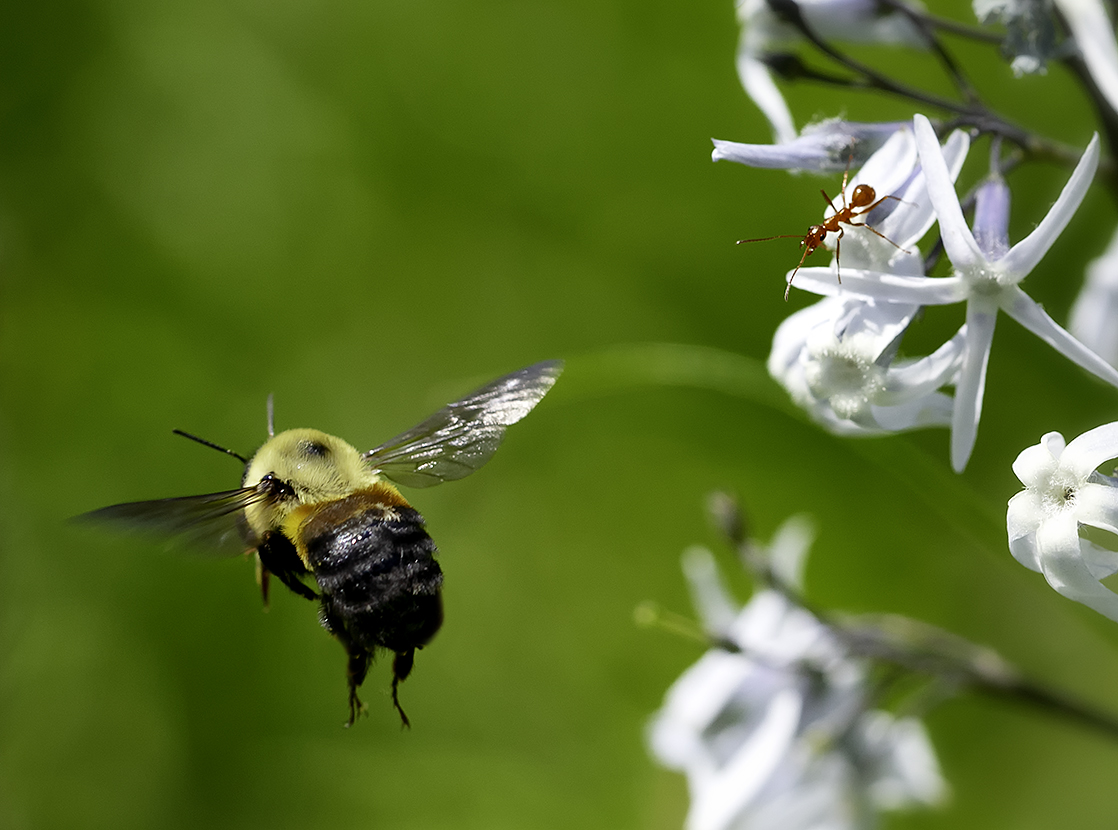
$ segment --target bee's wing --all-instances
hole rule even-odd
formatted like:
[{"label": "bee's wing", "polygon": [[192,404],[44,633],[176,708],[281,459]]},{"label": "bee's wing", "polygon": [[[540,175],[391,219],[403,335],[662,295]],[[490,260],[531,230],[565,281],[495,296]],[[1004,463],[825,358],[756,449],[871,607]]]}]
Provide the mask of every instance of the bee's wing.
[{"label": "bee's wing", "polygon": [[244,552],[248,547],[243,530],[243,508],[269,497],[265,491],[255,487],[194,496],[118,504],[80,515],[76,520],[109,524],[128,529],[151,533],[184,542],[193,547],[231,554]]},{"label": "bee's wing", "polygon": [[466,476],[483,466],[492,456],[500,444],[507,427],[525,417],[554,384],[563,368],[563,361],[553,360],[535,364],[497,379],[462,399],[448,405],[417,426],[362,455],[371,467],[396,482],[412,487],[425,487]]}]

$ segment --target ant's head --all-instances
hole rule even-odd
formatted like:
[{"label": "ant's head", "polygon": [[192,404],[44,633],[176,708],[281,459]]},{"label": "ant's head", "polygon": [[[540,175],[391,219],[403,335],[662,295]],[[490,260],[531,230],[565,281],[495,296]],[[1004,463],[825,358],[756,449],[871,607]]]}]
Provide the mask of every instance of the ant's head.
[{"label": "ant's head", "polygon": [[806,249],[805,256],[813,252],[824,241],[828,231],[827,226],[820,224],[810,226],[806,234],[801,241],[801,248]]}]

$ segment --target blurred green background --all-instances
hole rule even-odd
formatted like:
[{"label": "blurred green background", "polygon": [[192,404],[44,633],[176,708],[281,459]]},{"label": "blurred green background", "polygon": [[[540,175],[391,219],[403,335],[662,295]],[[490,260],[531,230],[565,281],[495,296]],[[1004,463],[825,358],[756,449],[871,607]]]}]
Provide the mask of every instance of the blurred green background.
[{"label": "blurred green background", "polygon": [[[762,538],[793,512],[814,514],[821,530],[808,570],[809,595],[831,608],[907,613],[995,647],[1036,676],[1095,704],[1118,711],[1118,627],[1057,595],[1009,557],[1003,504],[1019,488],[1009,463],[1048,429],[1070,436],[1116,417],[1115,395],[1003,317],[996,337],[977,449],[965,476],[948,473],[946,430],[861,442],[831,438],[789,411],[773,383],[755,377],[778,321],[811,297],[782,302],[783,275],[798,256],[794,239],[736,248],[739,237],[800,232],[819,215],[818,187],[838,183],[709,162],[709,137],[764,143],[770,132],[737,84],[733,4],[578,0],[438,2],[194,2],[178,5],[95,0],[2,4],[0,57],[0,828],[680,828],[687,805],[684,781],[647,758],[642,729],[670,683],[701,653],[695,644],[633,625],[633,608],[646,598],[690,615],[677,557],[688,543],[718,543],[702,514],[705,494],[719,487],[739,492]],[[318,627],[314,606],[280,589],[264,615],[250,562],[165,554],[157,543],[66,523],[69,516],[115,502],[224,490],[238,484],[237,464],[170,434],[178,426],[249,454],[265,437],[264,398],[275,392],[278,427],[313,426],[369,448],[482,382],[531,362],[566,357],[567,374],[484,471],[465,481],[409,494],[441,548],[447,622],[401,690],[414,729],[402,732],[390,704],[388,661],[375,665],[363,690],[370,716],[347,731],[343,650]],[[942,811],[891,818],[890,827],[1111,828],[1118,745],[1028,710],[963,697],[940,706],[927,720],[955,797]],[[959,47],[985,93],[1030,126],[1082,146],[1092,130],[1086,105],[1062,70],[1015,83],[991,49]],[[1086,260],[1103,249],[1116,217],[1104,193],[1094,192],[1026,288],[1064,321]],[[810,88],[791,91],[796,117],[908,118],[911,106]],[[1015,236],[1030,230],[1064,182],[1066,170],[1031,167],[1015,177]],[[927,58],[863,48],[859,54],[933,88],[946,88]],[[918,336],[938,343],[959,325],[959,308],[928,315]],[[939,9],[965,18],[966,3]]]}]

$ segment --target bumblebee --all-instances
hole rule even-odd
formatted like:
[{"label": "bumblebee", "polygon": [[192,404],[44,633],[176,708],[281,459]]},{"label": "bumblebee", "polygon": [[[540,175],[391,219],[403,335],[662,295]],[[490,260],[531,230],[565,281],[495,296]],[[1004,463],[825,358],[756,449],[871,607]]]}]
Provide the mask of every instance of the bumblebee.
[{"label": "bumblebee", "polygon": [[241,488],[212,494],[121,504],[86,513],[83,517],[221,545],[236,537],[246,552],[254,552],[264,601],[268,600],[269,575],[273,575],[299,596],[318,601],[321,625],[341,642],[348,654],[349,727],[365,709],[357,694],[378,648],[393,652],[392,700],[404,726],[411,725],[398,699],[398,686],[412,671],[415,651],[428,644],[442,625],[442,572],[434,557],[437,547],[425,530],[423,517],[404,498],[393,483],[419,488],[465,477],[485,464],[496,451],[508,426],[522,419],[549,392],[562,370],[562,361],[544,361],[504,376],[440,410],[415,427],[364,453],[339,438],[306,427],[274,433],[271,399],[268,408],[268,440],[249,458],[179,430],[175,432],[238,458],[245,466]]}]

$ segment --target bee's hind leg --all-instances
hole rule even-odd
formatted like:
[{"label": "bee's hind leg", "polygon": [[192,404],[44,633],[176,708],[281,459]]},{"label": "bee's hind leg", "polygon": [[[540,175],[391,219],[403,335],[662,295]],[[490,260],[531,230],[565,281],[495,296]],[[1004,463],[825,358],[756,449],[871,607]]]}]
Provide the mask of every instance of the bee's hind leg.
[{"label": "bee's hind leg", "polygon": [[353,725],[358,716],[367,715],[367,706],[358,698],[357,689],[365,679],[370,661],[368,652],[363,651],[359,653],[350,652],[347,668],[347,676],[349,688],[349,702],[350,716],[345,725],[347,728]]},{"label": "bee's hind leg", "polygon": [[357,689],[365,680],[371,660],[371,653],[353,640],[346,628],[343,620],[333,608],[329,595],[323,594],[320,609],[320,621],[323,627],[335,637],[344,647],[348,656],[347,675],[350,717],[344,725],[348,728],[353,725],[359,716],[367,714],[367,707],[357,695]]},{"label": "bee's hind leg", "polygon": [[399,702],[398,695],[398,684],[409,676],[414,663],[414,648],[403,652],[397,652],[394,659],[393,664],[392,698],[394,706],[401,718],[402,726],[410,729],[410,722]]}]

